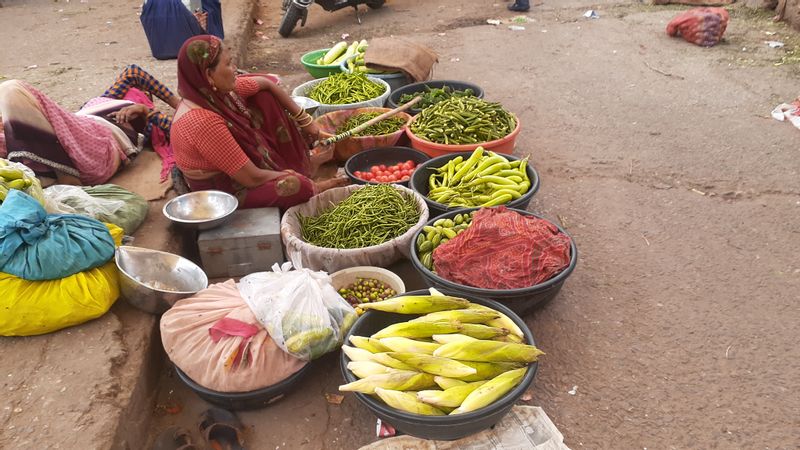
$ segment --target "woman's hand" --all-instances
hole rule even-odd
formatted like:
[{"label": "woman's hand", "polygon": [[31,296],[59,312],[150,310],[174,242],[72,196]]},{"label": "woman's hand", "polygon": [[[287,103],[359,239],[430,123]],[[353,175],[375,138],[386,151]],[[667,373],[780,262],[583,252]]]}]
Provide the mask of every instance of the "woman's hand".
[{"label": "woman's hand", "polygon": [[316,173],[320,166],[330,161],[334,158],[334,144],[319,146],[311,150],[310,157],[311,171],[312,175],[316,174]]},{"label": "woman's hand", "polygon": [[[311,122],[310,124],[305,127],[300,128],[301,133],[309,146],[314,145],[312,144],[320,139],[320,131],[318,126],[315,122]],[[320,146],[316,148],[321,148]]]},{"label": "woman's hand", "polygon": [[325,191],[332,188],[345,186],[351,184],[349,179],[345,176],[337,176],[337,177],[325,180],[314,182],[314,191],[315,195]]},{"label": "woman's hand", "polygon": [[113,119],[118,123],[128,123],[133,120],[137,117],[141,116],[145,116],[149,114],[150,110],[147,106],[140,104],[133,104],[125,107],[115,112],[110,113],[109,116]]}]

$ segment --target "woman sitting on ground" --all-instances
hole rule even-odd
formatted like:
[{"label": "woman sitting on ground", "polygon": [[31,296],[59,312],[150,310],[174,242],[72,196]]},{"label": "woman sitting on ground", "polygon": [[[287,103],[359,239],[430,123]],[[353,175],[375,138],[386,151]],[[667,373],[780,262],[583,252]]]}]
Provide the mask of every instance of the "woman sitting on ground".
[{"label": "woman sitting on ground", "polygon": [[0,133],[0,156],[26,164],[40,176],[55,177],[60,184],[93,185],[106,183],[123,163],[141,150],[147,139],[161,155],[172,154],[167,141],[171,120],[168,116],[154,109],[151,96],[156,96],[174,108],[181,100],[151,75],[136,65],[130,65],[123,70],[109,89],[101,96],[90,100],[76,113],[69,112],[29,84],[18,80],[10,80],[0,84],[0,113],[3,129]]},{"label": "woman sitting on ground", "polygon": [[310,178],[317,166],[333,156],[330,147],[318,153],[325,155],[322,159],[313,161],[309,159],[308,144],[319,138],[319,131],[310,116],[270,79],[262,75],[236,75],[236,68],[229,51],[218,38],[210,35],[192,37],[183,44],[178,57],[178,92],[184,98],[176,112],[171,131],[171,139],[177,164],[191,190],[218,189],[234,194],[238,198],[240,208],[273,207],[287,208],[306,201],[314,194],[347,183],[342,177],[314,183]]}]

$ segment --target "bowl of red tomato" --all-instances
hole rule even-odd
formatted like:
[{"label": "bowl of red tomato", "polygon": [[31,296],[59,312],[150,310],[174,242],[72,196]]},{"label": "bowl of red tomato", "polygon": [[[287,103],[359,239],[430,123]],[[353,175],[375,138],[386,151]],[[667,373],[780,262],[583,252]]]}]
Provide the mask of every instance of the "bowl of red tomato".
[{"label": "bowl of red tomato", "polygon": [[359,184],[394,183],[403,185],[407,187],[412,174],[419,165],[430,159],[425,153],[406,147],[384,147],[371,149],[355,154],[346,161],[344,168],[347,175],[353,182]]}]

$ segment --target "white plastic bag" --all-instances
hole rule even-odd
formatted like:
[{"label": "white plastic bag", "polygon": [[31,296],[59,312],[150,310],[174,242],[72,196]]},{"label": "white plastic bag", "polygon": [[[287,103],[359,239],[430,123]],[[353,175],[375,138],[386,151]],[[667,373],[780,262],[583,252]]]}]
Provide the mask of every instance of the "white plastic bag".
[{"label": "white plastic bag", "polygon": [[45,208],[49,214],[77,214],[84,215],[95,218],[99,216],[111,216],[126,204],[120,200],[107,199],[94,197],[85,192],[81,187],[72,185],[54,185],[45,189]]},{"label": "white plastic bag", "polygon": [[272,265],[272,272],[260,272],[248,275],[241,279],[238,286],[240,293],[257,318],[264,326],[272,338],[284,351],[304,360],[313,360],[341,346],[344,336],[357,318],[355,311],[338,293],[331,284],[331,279],[327,273],[303,269],[291,270],[292,265],[289,261],[280,266]]}]

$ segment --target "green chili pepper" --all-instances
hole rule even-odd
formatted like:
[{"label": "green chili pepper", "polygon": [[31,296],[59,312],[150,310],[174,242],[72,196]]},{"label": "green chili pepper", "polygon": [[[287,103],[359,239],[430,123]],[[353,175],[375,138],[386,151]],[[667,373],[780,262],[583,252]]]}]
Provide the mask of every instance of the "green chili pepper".
[{"label": "green chili pepper", "polygon": [[362,248],[380,244],[401,236],[419,221],[420,213],[417,203],[413,196],[402,193],[393,186],[386,184],[367,185],[355,191],[347,198],[315,217],[298,214],[301,227],[301,238],[307,242],[320,247],[345,249]]},{"label": "green chili pepper", "polygon": [[385,91],[385,87],[371,80],[362,72],[355,73],[338,73],[330,76],[323,81],[315,85],[307,94],[308,97],[322,104],[335,105],[357,103],[367,101],[381,96]]},{"label": "green chili pepper", "polygon": [[[370,126],[360,132],[355,134],[351,134],[351,136],[373,136],[390,134],[399,130],[406,124],[406,120],[401,117],[394,116],[385,119]],[[348,130],[350,130],[382,114],[381,112],[367,112],[351,116],[347,121],[336,130],[336,134],[340,134]]]},{"label": "green chili pepper", "polygon": [[445,85],[440,88],[432,88],[428,86],[425,86],[425,91],[401,95],[397,104],[402,105],[412,100],[417,96],[422,96],[422,100],[415,105],[415,108],[421,110],[447,99],[451,97],[475,96],[473,89],[457,90]]},{"label": "green chili pepper", "polygon": [[516,126],[516,120],[514,116],[502,108],[501,104],[487,102],[477,98],[468,97],[451,97],[423,110],[412,123],[411,130],[416,136],[435,143],[459,145],[486,142],[503,138],[512,132]]}]

